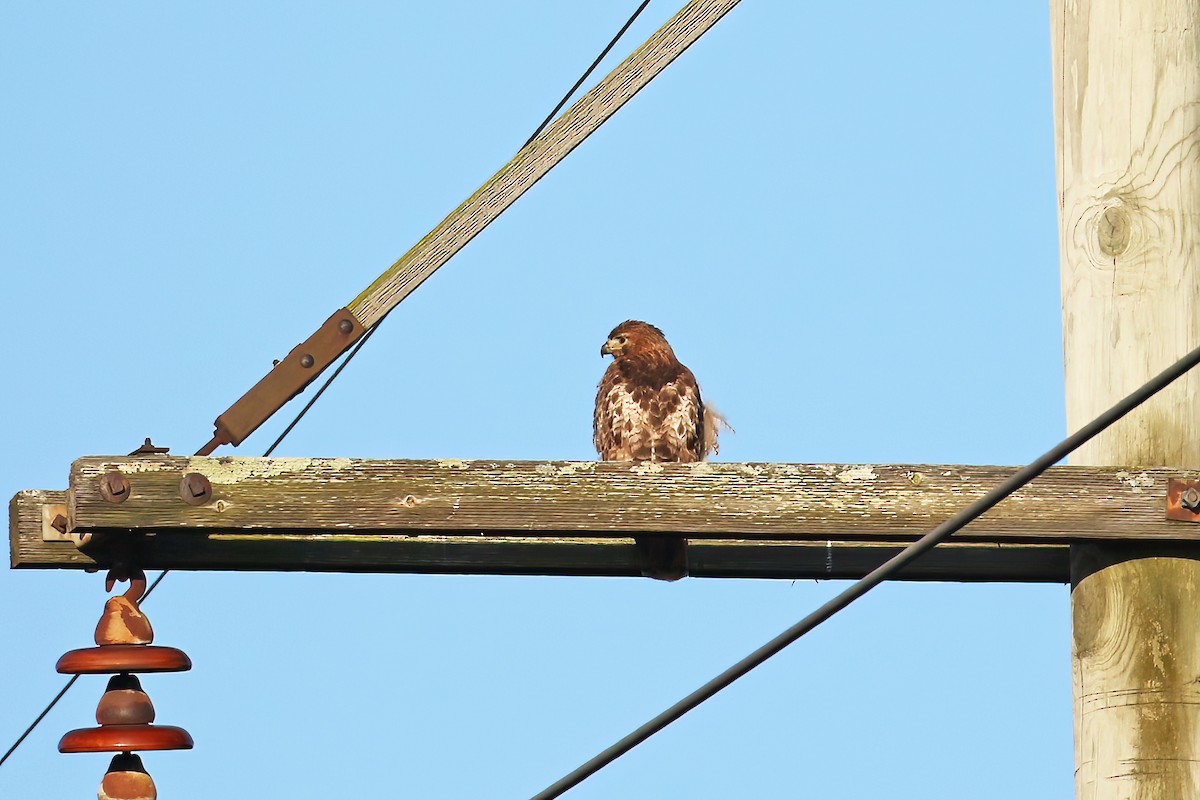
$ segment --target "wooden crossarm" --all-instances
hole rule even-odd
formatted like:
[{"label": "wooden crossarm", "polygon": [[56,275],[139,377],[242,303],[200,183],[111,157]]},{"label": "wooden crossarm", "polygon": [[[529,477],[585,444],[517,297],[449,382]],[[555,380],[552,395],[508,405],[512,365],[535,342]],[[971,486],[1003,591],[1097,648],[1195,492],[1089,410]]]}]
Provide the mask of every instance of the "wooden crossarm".
[{"label": "wooden crossarm", "polygon": [[[1010,474],[1016,468],[988,466],[740,464],[736,463],[648,464],[609,462],[208,458],[138,457],[84,457],[72,464],[69,524],[74,531],[95,532],[122,530],[270,531],[290,534],[326,531],[545,533],[627,536],[636,533],[685,533],[694,538],[790,539],[794,540],[915,539]],[[1197,475],[1180,471],[1058,467],[957,535],[962,541],[1066,543],[1078,539],[1200,539],[1200,528],[1165,519],[1166,480]],[[180,499],[180,478],[191,471],[205,476],[214,488],[211,501],[191,506]],[[131,486],[130,499],[120,504],[105,499],[100,489],[102,476],[113,470],[125,475]]]},{"label": "wooden crossarm", "polygon": [[[924,533],[1011,473],[1012,467],[940,465],[657,464],[504,461],[121,457],[85,457],[73,463],[68,493],[25,492],[15,497],[10,518],[14,567],[79,567],[104,561],[104,540],[128,530],[148,533],[155,566],[177,568],[451,572],[604,575],[636,574],[637,561],[629,537],[636,533],[684,533],[693,541],[693,575],[752,577],[856,577]],[[1168,520],[1165,513],[1168,478],[1196,479],[1200,474],[1175,470],[1057,467],[965,529],[932,560],[919,562],[906,577],[952,580],[1066,580],[1066,546],[1084,540],[1200,540],[1200,526]],[[67,526],[73,534],[93,534],[92,549],[81,554],[70,542],[44,541],[46,504],[56,497],[67,506]],[[202,475],[212,493],[196,505],[183,501],[184,475]],[[115,471],[129,483],[128,500],[115,503],[100,490],[105,476]]]}]

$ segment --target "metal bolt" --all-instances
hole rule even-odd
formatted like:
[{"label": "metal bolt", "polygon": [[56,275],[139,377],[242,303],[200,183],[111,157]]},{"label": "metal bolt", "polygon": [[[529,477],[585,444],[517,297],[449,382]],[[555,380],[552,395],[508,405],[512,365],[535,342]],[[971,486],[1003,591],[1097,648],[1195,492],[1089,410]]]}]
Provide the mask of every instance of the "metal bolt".
[{"label": "metal bolt", "polygon": [[302,367],[306,368],[310,368],[315,364],[313,356],[309,354],[304,354],[300,359],[300,363]]},{"label": "metal bolt", "polygon": [[130,485],[128,479],[120,472],[114,471],[105,474],[100,478],[99,490],[102,498],[111,503],[121,503],[128,499],[130,492]]},{"label": "metal bolt", "polygon": [[350,334],[353,329],[353,325],[351,321],[346,319],[344,319],[339,322],[338,327],[339,331],[343,334]]},{"label": "metal bolt", "polygon": [[66,534],[68,521],[65,515],[59,514],[52,519],[50,526],[61,534]]},{"label": "metal bolt", "polygon": [[1180,503],[1182,507],[1190,511],[1196,512],[1200,507],[1200,492],[1195,488],[1189,488],[1182,493],[1180,499]]},{"label": "metal bolt", "polygon": [[180,487],[180,495],[184,502],[190,505],[198,506],[206,503],[212,498],[212,487],[210,481],[203,474],[192,472],[184,475],[181,480]]}]

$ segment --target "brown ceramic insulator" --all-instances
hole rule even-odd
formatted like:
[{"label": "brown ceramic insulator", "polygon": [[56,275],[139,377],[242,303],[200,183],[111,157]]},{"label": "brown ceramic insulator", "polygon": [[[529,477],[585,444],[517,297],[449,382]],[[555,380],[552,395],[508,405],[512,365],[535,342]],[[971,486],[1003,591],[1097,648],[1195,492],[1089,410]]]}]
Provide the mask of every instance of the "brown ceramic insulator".
[{"label": "brown ceramic insulator", "polygon": [[110,645],[91,648],[76,649],[65,654],[57,661],[56,670],[64,674],[94,674],[136,672],[142,673],[187,671],[193,666],[188,656],[177,648],[149,645]]},{"label": "brown ceramic insulator", "polygon": [[103,779],[98,792],[98,800],[157,800],[156,788],[152,779],[148,774],[135,772],[109,772]]},{"label": "brown ceramic insulator", "polygon": [[59,752],[66,753],[93,752],[110,752],[191,749],[194,742],[186,730],[172,726],[147,725],[107,725],[99,727],[73,730],[64,735],[58,745]]},{"label": "brown ceramic insulator", "polygon": [[124,596],[114,596],[107,601],[101,618],[96,627],[94,639],[97,645],[117,645],[148,644],[153,641],[153,631],[148,619],[133,602]]},{"label": "brown ceramic insulator", "polygon": [[98,705],[96,712],[96,722],[102,725],[115,725],[148,724],[155,720],[154,708],[148,696],[143,690],[136,676],[121,673],[110,678],[107,688]]},{"label": "brown ceramic insulator", "polygon": [[132,753],[121,753],[114,757],[98,791],[98,800],[156,800],[157,796],[156,788],[153,781],[143,766],[140,757]]}]

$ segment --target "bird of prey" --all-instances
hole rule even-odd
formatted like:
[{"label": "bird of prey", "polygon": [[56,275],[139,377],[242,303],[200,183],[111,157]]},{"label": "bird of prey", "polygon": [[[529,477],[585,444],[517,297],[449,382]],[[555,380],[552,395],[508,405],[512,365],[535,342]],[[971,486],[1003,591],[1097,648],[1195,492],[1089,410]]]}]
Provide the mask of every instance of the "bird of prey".
[{"label": "bird of prey", "polygon": [[[703,403],[697,382],[692,372],[678,360],[661,330],[643,321],[629,320],[615,327],[600,352],[613,357],[598,386],[594,418],[594,444],[602,461],[697,462],[717,449],[717,427],[725,422]],[[635,536],[644,575],[663,580],[676,580],[687,575],[686,538],[667,534]]]}]

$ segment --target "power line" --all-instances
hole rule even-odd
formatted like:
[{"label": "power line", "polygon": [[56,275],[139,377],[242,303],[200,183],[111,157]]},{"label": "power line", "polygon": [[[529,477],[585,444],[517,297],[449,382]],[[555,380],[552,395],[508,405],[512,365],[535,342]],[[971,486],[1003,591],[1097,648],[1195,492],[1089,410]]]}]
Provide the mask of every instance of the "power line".
[{"label": "power line", "polygon": [[[371,326],[350,352],[264,453],[262,457],[269,457],[279,445],[290,433],[362,348],[395,307],[392,308]],[[532,142],[554,117],[628,29],[651,0],[644,0],[605,48],[538,127],[526,143]],[[0,759],[1,766],[55,706],[80,677],[76,675],[71,677],[59,692],[47,705]],[[171,570],[163,570],[147,590],[139,602],[143,602]]]},{"label": "power line", "polygon": [[535,796],[531,800],[550,800],[559,796],[704,702],[830,618],[904,567],[1029,483],[1067,455],[1140,405],[1200,362],[1200,346],[1076,432],[998,485],[810,614],[711,680]]},{"label": "power line", "polygon": [[77,674],[71,677],[57,694],[27,728],[17,739],[4,755],[0,759],[1,766],[17,748],[52,709],[74,684],[81,675]]},{"label": "power line", "polygon": [[555,116],[593,71],[603,60],[637,18],[648,5],[651,0],[644,0],[599,55],[575,83],[529,138],[523,146],[528,146]]},{"label": "power line", "polygon": [[269,457],[288,434],[292,431],[305,415],[342,371],[362,348],[386,318],[388,314],[384,314],[364,335],[341,363],[290,423],[264,453],[263,458]]}]

